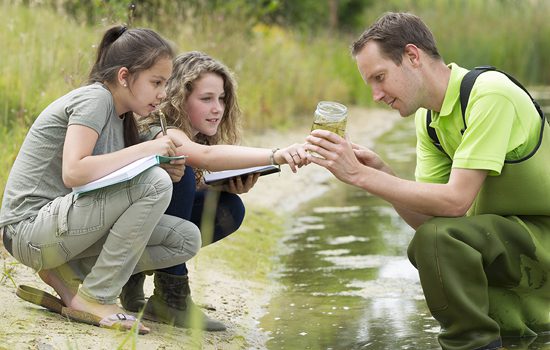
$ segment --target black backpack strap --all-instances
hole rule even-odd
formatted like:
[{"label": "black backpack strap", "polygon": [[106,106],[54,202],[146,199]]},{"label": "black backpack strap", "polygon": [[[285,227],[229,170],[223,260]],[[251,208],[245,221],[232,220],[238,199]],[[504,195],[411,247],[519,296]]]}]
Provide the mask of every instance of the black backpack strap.
[{"label": "black backpack strap", "polygon": [[[494,69],[497,71],[505,75],[515,84],[519,87],[528,95],[535,107],[538,113],[541,117],[542,119],[546,119],[543,111],[540,105],[532,96],[524,86],[517,80],[512,76],[505,72],[498,70]],[[550,123],[549,119],[547,121]]]},{"label": "black backpack strap", "polygon": [[509,74],[503,71],[497,69],[493,66],[478,66],[473,69],[466,74],[463,79],[460,86],[460,98],[461,108],[464,125],[464,130],[460,131],[463,133],[465,131],[466,125],[465,116],[470,94],[473,87],[475,81],[479,75],[487,71],[495,71],[503,74],[516,85],[522,89],[530,98],[536,109],[539,115],[544,119],[544,114],[542,109],[538,102],[534,99],[528,91],[519,81]]},{"label": "black backpack strap", "polygon": [[[499,70],[492,66],[478,66],[468,72],[461,81],[459,95],[462,115],[464,127],[461,131],[462,135],[465,131],[467,126],[465,118],[470,95],[474,84],[478,76],[483,73],[489,71],[495,71],[505,75],[516,85],[522,89],[530,98],[538,113],[544,121],[545,119],[544,113],[538,102],[536,101],[522,84],[512,76],[505,72]],[[441,145],[435,130],[434,128],[430,127],[431,119],[431,111],[428,109],[426,117],[426,126],[428,134],[432,140],[433,144],[441,151],[446,154]],[[544,128],[541,128],[541,136],[539,140],[539,146],[542,139],[542,132]],[[532,154],[528,155],[530,156],[517,161],[518,162],[530,157]],[[534,154],[538,148],[538,145],[532,153]],[[546,120],[550,125],[550,118]]]},{"label": "black backpack strap", "polygon": [[520,159],[514,160],[505,160],[505,163],[518,163],[528,159],[536,153],[542,142],[542,138],[544,129],[544,119],[550,124],[550,120],[546,119],[543,110],[539,104],[531,95],[528,91],[519,81],[509,74],[503,71],[499,70],[492,66],[479,66],[468,72],[464,77],[461,83],[460,90],[460,98],[461,108],[464,124],[464,129],[460,131],[464,133],[466,126],[465,118],[467,105],[469,100],[469,97],[475,81],[480,74],[489,71],[495,71],[505,75],[505,76],[528,95],[542,120],[541,121],[543,124],[540,130],[538,143],[534,149],[526,156]]},{"label": "black backpack strap", "polygon": [[[460,85],[460,89],[459,93],[462,115],[464,128],[460,131],[462,135],[465,131],[466,127],[465,114],[466,109],[471,91],[476,80],[479,75],[486,71],[491,70],[496,70],[496,68],[492,66],[482,66],[474,68],[467,73],[463,78]],[[426,119],[426,125],[428,134],[432,140],[432,143],[441,151],[447,155],[443,149],[434,128],[430,127],[431,119],[431,111],[428,109]]]},{"label": "black backpack strap", "polygon": [[436,132],[434,128],[430,126],[430,124],[432,120],[431,114],[431,110],[427,110],[426,119],[426,126],[427,132],[434,145],[442,152],[446,155],[448,154],[446,153],[441,145]]},{"label": "black backpack strap", "polygon": [[460,90],[459,94],[463,121],[464,128],[460,131],[462,135],[464,133],[467,126],[465,118],[467,106],[469,101],[469,97],[474,84],[478,76],[483,73],[487,71],[496,70],[496,68],[492,66],[478,66],[468,72],[463,78],[460,85]]}]

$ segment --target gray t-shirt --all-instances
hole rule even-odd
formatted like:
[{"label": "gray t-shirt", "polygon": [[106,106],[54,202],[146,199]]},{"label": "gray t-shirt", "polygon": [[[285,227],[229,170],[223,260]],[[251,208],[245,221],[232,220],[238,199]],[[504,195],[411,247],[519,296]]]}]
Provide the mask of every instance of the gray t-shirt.
[{"label": "gray t-shirt", "polygon": [[124,148],[123,120],[116,115],[113,98],[110,92],[103,84],[97,83],[78,88],[61,97],[49,105],[37,118],[31,127],[21,147],[11,170],[5,187],[0,214],[0,226],[15,223],[27,218],[35,216],[42,207],[54,199],[68,194],[72,190],[64,186],[62,179],[62,157],[65,138],[68,125],[78,124],[90,127],[98,133],[99,137],[93,151],[94,155],[110,153]]}]

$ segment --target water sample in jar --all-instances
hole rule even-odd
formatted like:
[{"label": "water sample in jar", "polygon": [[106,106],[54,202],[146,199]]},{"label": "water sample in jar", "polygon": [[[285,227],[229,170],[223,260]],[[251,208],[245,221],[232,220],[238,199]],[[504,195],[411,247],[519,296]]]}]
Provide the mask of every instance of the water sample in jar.
[{"label": "water sample in jar", "polygon": [[342,137],[344,137],[347,119],[347,107],[344,105],[337,102],[329,101],[320,101],[317,106],[314,116],[313,124],[311,130],[318,129],[324,129],[335,133]]}]

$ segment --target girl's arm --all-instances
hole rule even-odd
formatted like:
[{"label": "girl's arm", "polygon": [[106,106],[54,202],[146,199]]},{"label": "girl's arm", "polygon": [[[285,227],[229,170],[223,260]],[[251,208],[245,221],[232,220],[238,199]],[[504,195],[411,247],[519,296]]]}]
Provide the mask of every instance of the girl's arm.
[{"label": "girl's arm", "polygon": [[296,168],[308,164],[306,151],[301,144],[295,144],[275,151],[267,148],[261,148],[232,145],[202,145],[191,141],[187,135],[182,131],[178,129],[169,129],[167,134],[171,137],[178,148],[178,154],[183,154],[188,156],[186,164],[195,168],[205,169],[209,171],[216,171],[243,168],[255,166],[268,165],[272,163],[272,159],[276,164],[288,164],[294,173]]},{"label": "girl's arm", "polygon": [[92,155],[93,150],[99,137],[96,131],[91,128],[81,125],[69,125],[65,139],[63,152],[62,171],[63,181],[66,187],[70,188],[86,184],[110,173],[140,158],[152,155],[176,155],[176,148],[169,136],[164,136],[154,140],[141,143],[131,146],[115,152],[99,155]]}]

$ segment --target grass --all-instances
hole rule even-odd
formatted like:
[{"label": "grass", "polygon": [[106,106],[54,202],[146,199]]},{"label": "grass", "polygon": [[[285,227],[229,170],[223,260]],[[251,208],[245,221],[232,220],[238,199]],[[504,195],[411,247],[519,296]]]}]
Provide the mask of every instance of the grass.
[{"label": "grass", "polygon": [[546,69],[545,63],[550,55],[550,24],[546,17],[550,10],[550,2],[543,0],[488,0],[482,1],[470,0],[389,0],[378,3],[369,9],[365,19],[366,23],[370,23],[386,11],[406,11],[420,16],[433,32],[440,52],[446,62],[455,62],[468,68],[486,64],[491,64],[510,73],[527,85],[550,85],[550,70]]},{"label": "grass", "polygon": [[3,266],[2,275],[0,278],[0,284],[2,284],[6,281],[9,280],[15,288],[17,287],[16,283],[14,279],[15,267],[19,263],[15,262],[7,262],[4,258],[3,261]]},{"label": "grass", "polygon": [[199,35],[189,35],[189,32],[181,31],[174,39],[181,51],[200,50],[210,54],[226,63],[235,72],[239,86],[239,100],[245,116],[245,128],[250,129],[275,128],[281,130],[288,129],[294,125],[296,116],[312,115],[318,100],[333,99],[352,104],[351,91],[356,87],[346,84],[341,78],[340,72],[336,67],[347,65],[348,69],[354,69],[355,65],[348,52],[346,42],[323,36],[316,38],[306,38],[277,26],[255,25],[245,41],[241,38],[242,32],[231,32],[223,38],[218,38],[218,30],[212,33],[203,32]]},{"label": "grass", "polygon": [[4,189],[8,174],[29,126],[42,109],[53,100],[75,87],[80,85],[84,77],[84,72],[90,64],[90,58],[93,51],[92,44],[97,38],[97,34],[91,29],[79,26],[66,19],[60,19],[53,12],[38,8],[31,9],[21,6],[11,6],[4,2],[0,7],[0,21],[2,28],[0,35],[4,53],[0,67],[0,137],[2,144],[0,151],[0,192]]},{"label": "grass", "polygon": [[0,31],[0,39],[7,55],[3,55],[2,64],[0,68],[0,110],[3,111],[0,125],[9,126],[21,124],[28,125],[47,104],[66,92],[82,83],[90,66],[94,51],[93,45],[99,35],[90,28],[83,27],[66,19],[61,19],[54,13],[45,9],[37,8],[30,9],[22,6],[10,6],[5,3],[1,8],[0,18],[3,27]]},{"label": "grass", "polygon": [[[200,26],[191,22],[179,23],[163,30],[150,23],[135,23],[135,26],[152,27],[174,42],[179,51],[201,50],[225,62],[235,73],[240,84],[239,89],[240,103],[244,113],[244,127],[248,130],[258,130],[268,127],[281,129],[290,128],[299,115],[310,118],[318,101],[324,99],[334,99],[344,103],[352,103],[350,92],[353,88],[339,79],[342,69],[352,70],[354,63],[350,58],[344,41],[326,38],[308,39],[278,27],[257,26],[243,34],[243,28],[237,28],[239,19],[228,19],[224,25],[228,30],[207,23]],[[30,8],[5,1],[0,4],[0,38],[5,52],[0,69],[0,137],[4,146],[0,152],[0,190],[2,194],[9,171],[28,128],[40,112],[52,101],[84,82],[92,63],[95,52],[95,46],[108,25],[102,22],[90,27],[77,22],[46,8],[37,6]],[[335,65],[334,60],[343,63]],[[345,64],[349,68],[339,68]]]}]

